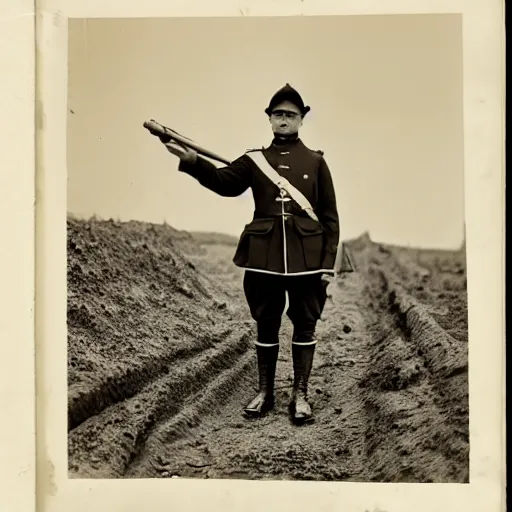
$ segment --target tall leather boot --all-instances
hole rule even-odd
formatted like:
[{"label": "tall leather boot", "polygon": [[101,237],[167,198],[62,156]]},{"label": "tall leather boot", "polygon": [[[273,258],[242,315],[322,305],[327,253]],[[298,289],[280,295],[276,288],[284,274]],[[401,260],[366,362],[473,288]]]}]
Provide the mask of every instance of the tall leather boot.
[{"label": "tall leather boot", "polygon": [[314,419],[310,404],[308,402],[308,385],[309,377],[311,372],[316,344],[305,345],[305,344],[292,343],[292,352],[294,375],[294,381],[289,409],[292,421],[297,425],[314,422]]},{"label": "tall leather boot", "polygon": [[264,346],[256,345],[256,349],[259,375],[259,392],[255,398],[245,407],[244,412],[247,417],[260,417],[269,411],[274,408],[274,387],[276,368],[279,349],[279,345],[274,345]]}]

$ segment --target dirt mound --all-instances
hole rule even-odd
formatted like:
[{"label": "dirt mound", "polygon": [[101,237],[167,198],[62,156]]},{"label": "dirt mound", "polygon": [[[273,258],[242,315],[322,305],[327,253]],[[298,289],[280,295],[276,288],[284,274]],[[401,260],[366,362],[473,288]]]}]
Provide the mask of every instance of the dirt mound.
[{"label": "dirt mound", "polygon": [[257,384],[254,331],[242,293],[242,271],[232,264],[236,238],[208,233],[189,234],[164,225],[68,219],[69,424],[69,465],[71,477],[175,477],[423,482],[468,482],[467,306],[464,252],[421,251],[373,243],[367,233],[349,244],[358,272],[331,286],[331,297],[318,328],[319,342],[310,384],[310,397],[316,416],[316,423],[299,429],[288,420],[287,407],[292,380],[291,323],[283,317],[275,410],[261,420],[244,420],[241,409],[253,396]]},{"label": "dirt mound", "polygon": [[465,288],[465,255],[461,252],[422,251],[377,245],[365,247],[358,255],[366,279],[362,296],[368,311],[367,324],[371,339],[369,350],[370,366],[360,385],[367,393],[366,407],[369,419],[367,433],[367,453],[373,462],[371,479],[400,482],[467,482],[469,478],[469,454],[467,356],[467,318]]},{"label": "dirt mound", "polygon": [[[205,381],[232,365],[248,349],[250,326],[240,320],[235,305],[228,305],[225,297],[207,276],[198,271],[183,251],[188,247],[201,254],[201,249],[191,237],[166,226],[158,226],[136,222],[122,223],[107,221],[68,219],[68,226],[68,426],[71,431],[69,443],[72,470],[84,469],[83,463],[112,459],[113,444],[109,441],[99,442],[98,433],[122,448],[119,457],[127,462],[136,455],[148,432],[164,417],[174,414],[182,400],[192,393],[198,392]],[[91,416],[95,426],[89,428]],[[118,436],[120,427],[125,432]]]}]

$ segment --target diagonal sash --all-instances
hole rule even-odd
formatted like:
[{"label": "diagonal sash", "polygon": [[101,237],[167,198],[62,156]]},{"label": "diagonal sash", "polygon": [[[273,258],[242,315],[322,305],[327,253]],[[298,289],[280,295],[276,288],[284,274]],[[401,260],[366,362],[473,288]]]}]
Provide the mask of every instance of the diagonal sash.
[{"label": "diagonal sash", "polygon": [[247,154],[260,169],[279,189],[287,192],[292,198],[310,217],[316,221],[319,220],[310,203],[306,197],[285,178],[278,173],[268,162],[265,157],[261,152],[256,152]]}]

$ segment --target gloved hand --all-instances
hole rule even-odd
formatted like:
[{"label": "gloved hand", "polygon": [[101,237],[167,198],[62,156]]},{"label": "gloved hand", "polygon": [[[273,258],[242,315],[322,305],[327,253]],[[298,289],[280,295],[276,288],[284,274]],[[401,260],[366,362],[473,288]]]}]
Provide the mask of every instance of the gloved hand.
[{"label": "gloved hand", "polygon": [[334,280],[335,279],[333,274],[322,274],[322,276],[321,278],[324,285],[326,289]]}]

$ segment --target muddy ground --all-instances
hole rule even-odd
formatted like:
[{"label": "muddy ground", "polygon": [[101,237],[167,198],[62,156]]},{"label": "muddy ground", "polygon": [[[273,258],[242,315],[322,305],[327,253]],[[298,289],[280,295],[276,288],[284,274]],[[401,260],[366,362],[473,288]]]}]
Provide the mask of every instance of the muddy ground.
[{"label": "muddy ground", "polygon": [[387,482],[468,482],[469,474],[466,265],[464,252],[422,251],[376,244],[365,235],[349,243],[358,271],[328,288],[331,295],[318,328],[319,341],[309,389],[317,422],[298,428],[288,420],[287,406],[292,376],[289,321],[284,317],[277,375],[277,402],[275,410],[261,420],[246,420],[241,410],[255,393],[257,382],[253,324],[241,292],[242,272],[231,263],[235,240],[225,236],[179,232],[168,225],[68,219],[68,369],[69,473],[74,478],[170,478],[174,477],[333,480]]}]

